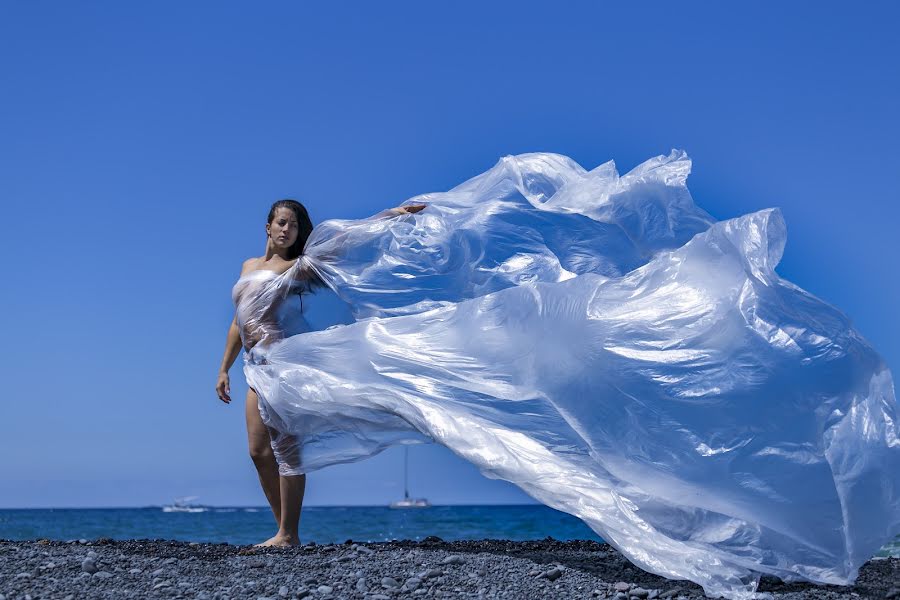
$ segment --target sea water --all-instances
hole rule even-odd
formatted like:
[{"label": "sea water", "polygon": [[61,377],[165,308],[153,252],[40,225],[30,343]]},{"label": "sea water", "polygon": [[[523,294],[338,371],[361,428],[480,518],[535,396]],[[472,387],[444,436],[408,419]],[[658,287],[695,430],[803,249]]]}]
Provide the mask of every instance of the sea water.
[{"label": "sea water", "polygon": [[[425,508],[392,509],[387,507],[303,507],[300,530],[302,542],[331,543],[351,540],[365,542],[405,539],[419,540],[432,535],[447,540],[497,538],[517,540],[540,539],[550,536],[559,539],[601,539],[578,518],[540,505],[511,505],[507,506],[436,506]],[[277,527],[269,507],[203,507],[197,512],[166,512],[160,507],[140,508],[66,509],[0,509],[0,539],[22,540],[43,538],[61,540],[107,537],[115,539],[166,539],[201,542],[256,543],[272,536]]]},{"label": "sea water", "polygon": [[[420,540],[428,536],[437,536],[444,540],[483,539],[535,540],[550,537],[560,540],[581,539],[602,540],[599,536],[577,518],[542,505],[492,505],[488,506],[435,506],[426,508],[396,509],[385,507],[303,507],[300,531],[302,542],[337,543],[346,541],[373,542],[405,539]],[[273,535],[276,528],[274,519],[268,507],[200,507],[197,512],[165,512],[161,506],[140,508],[65,509],[0,509],[0,539],[21,540],[45,539],[62,540],[107,538],[120,539],[163,539],[202,542],[241,544],[257,543]],[[900,536],[881,550],[880,556],[900,556]]]}]

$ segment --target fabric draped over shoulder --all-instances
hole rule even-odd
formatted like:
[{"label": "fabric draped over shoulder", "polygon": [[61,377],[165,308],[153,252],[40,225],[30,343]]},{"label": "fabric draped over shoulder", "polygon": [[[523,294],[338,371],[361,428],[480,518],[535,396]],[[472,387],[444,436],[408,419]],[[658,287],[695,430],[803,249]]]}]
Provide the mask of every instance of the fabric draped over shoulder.
[{"label": "fabric draped over shoulder", "polygon": [[694,204],[685,185],[691,161],[675,150],[619,177],[611,161],[588,172],[564,155],[530,154],[503,158],[495,167],[445,193],[425,194],[407,202],[428,204],[422,213],[354,221],[328,221],[315,228],[290,277],[314,273],[353,309],[357,323],[285,337],[251,352],[244,373],[259,395],[263,419],[287,439],[278,455],[282,474],[296,474],[367,457],[397,443],[438,442],[477,466],[485,476],[511,481],[542,503],[577,516],[640,567],[660,575],[697,582],[710,594],[739,599],[753,597],[760,573],[842,585],[854,581],[859,567],[900,530],[900,444],[892,376],[881,358],[840,312],[775,273],[787,233],[780,211],[771,208],[720,223]]}]

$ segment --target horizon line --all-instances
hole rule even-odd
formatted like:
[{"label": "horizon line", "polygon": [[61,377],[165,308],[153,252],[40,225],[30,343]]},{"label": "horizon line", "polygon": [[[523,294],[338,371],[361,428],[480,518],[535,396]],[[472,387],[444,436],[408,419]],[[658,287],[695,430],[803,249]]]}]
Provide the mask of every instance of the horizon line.
[{"label": "horizon line", "polygon": [[[0,506],[0,510],[121,510],[155,508],[164,508],[165,504],[147,504],[143,505],[119,506],[44,506],[12,507]],[[520,503],[432,503],[430,507],[462,506],[469,507],[535,506],[547,506],[538,502],[524,502]],[[382,504],[314,504],[304,505],[301,510],[305,508],[390,508],[389,503]],[[241,505],[219,504],[199,504],[195,506],[206,508],[240,508],[271,509],[266,505]]]}]

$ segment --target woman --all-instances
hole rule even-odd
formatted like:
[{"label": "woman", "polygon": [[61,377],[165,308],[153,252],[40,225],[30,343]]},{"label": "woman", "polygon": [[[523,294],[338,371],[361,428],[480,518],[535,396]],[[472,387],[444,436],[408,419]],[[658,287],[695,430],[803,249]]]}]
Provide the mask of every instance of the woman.
[{"label": "woman", "polygon": [[335,463],[360,460],[394,444],[436,441],[477,466],[487,476],[513,482],[540,502],[578,517],[640,567],[665,577],[694,580],[713,596],[751,598],[761,573],[833,584],[851,583],[863,563],[900,530],[900,447],[892,376],[881,358],[840,312],[775,273],[787,237],[780,213],[771,208],[720,223],[694,204],[684,184],[691,165],[685,153],[672,151],[619,176],[611,162],[587,172],[565,156],[539,153],[504,158],[493,168],[445,193],[422,195],[409,202],[428,204],[428,211],[395,219],[323,222],[309,235],[302,256],[281,275],[270,276],[241,322],[266,321],[300,273],[313,273],[352,307],[357,323],[258,343],[245,354],[244,374],[258,395],[261,421],[268,426],[280,475],[292,478]]},{"label": "woman", "polygon": [[[217,395],[224,403],[231,403],[228,372],[242,347],[247,353],[258,344],[265,346],[285,337],[311,330],[303,315],[302,294],[310,293],[319,282],[315,274],[306,269],[293,269],[290,277],[282,277],[295,265],[314,227],[303,204],[292,200],[280,200],[273,204],[268,215],[266,227],[267,242],[263,257],[247,259],[243,264],[240,277],[233,290],[233,297],[237,310],[228,332],[224,355],[216,386]],[[278,526],[278,532],[260,546],[284,546],[299,544],[298,527],[306,479],[305,474],[279,476],[279,469],[273,449],[273,436],[277,441],[276,446],[293,445],[293,438],[268,427],[261,420],[258,393],[251,386],[246,396],[245,411],[250,455],[257,470],[260,482]],[[423,205],[390,209],[372,218],[376,219],[417,212],[423,209]],[[290,293],[276,293],[283,289]]]}]

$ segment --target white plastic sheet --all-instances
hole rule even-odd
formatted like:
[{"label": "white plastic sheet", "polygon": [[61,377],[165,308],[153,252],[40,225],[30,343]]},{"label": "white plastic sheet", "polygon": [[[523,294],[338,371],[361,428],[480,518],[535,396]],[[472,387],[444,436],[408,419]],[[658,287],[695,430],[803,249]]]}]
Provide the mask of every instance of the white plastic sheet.
[{"label": "white plastic sheet", "polygon": [[900,451],[892,377],[881,359],[839,311],[779,277],[774,271],[785,245],[785,226],[778,210],[766,210],[718,223],[692,203],[684,183],[691,164],[682,152],[650,160],[620,178],[611,162],[588,172],[559,154],[532,154],[504,158],[496,167],[448,192],[411,199],[429,204],[424,212],[395,218],[326,222],[315,229],[300,260],[284,275],[257,276],[262,285],[235,287],[239,316],[258,329],[289,322],[291,303],[272,302],[315,273],[351,306],[360,322],[316,332],[295,320],[248,351],[244,374],[259,394],[263,418],[277,433],[272,441],[283,474],[296,474],[369,456],[393,444],[436,441],[478,466],[485,475],[515,483],[539,501],[579,517],[640,567],[663,576],[697,581],[710,595],[751,598],[760,573],[842,585],[854,581],[858,568],[900,529]]}]

